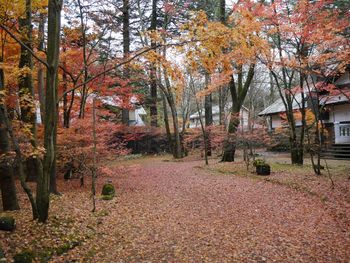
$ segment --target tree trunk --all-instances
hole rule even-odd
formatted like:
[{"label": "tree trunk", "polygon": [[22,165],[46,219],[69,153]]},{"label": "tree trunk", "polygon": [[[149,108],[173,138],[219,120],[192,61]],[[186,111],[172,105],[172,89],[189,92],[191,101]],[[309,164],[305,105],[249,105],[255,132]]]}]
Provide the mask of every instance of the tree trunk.
[{"label": "tree trunk", "polygon": [[83,74],[83,85],[81,94],[81,98],[79,112],[79,118],[84,118],[85,114],[85,110],[86,102],[88,94],[88,89],[87,85],[88,75],[87,52],[86,45],[87,44],[86,37],[86,27],[84,23],[84,16],[83,7],[80,0],[78,0],[79,13],[81,32],[82,41],[83,55],[83,67],[84,65]]},{"label": "tree trunk", "polygon": [[[18,81],[20,101],[21,116],[21,120],[25,123],[30,125],[32,135],[30,141],[34,149],[38,147],[37,140],[36,113],[36,103],[34,93],[33,83],[32,78],[32,73],[33,65],[32,56],[27,49],[22,46],[21,47],[19,66],[20,69],[27,69],[26,73],[22,73],[19,77]],[[32,48],[32,15],[31,0],[26,0],[26,14],[25,18],[19,18],[20,29],[22,34],[22,41],[27,47]],[[42,168],[41,159],[37,157],[32,157],[25,160],[26,164],[26,170],[27,180],[34,181],[36,180],[36,177]]]},{"label": "tree trunk", "polygon": [[[227,87],[225,86],[226,87],[221,87],[219,90],[219,125],[225,125],[225,105],[226,101]],[[217,17],[219,21],[223,24],[226,24],[225,7],[226,5],[225,0],[220,0],[219,2],[218,13]]]},{"label": "tree trunk", "polygon": [[[173,148],[173,154],[174,158],[182,158],[183,156],[182,151],[182,147],[179,128],[177,112],[176,105],[171,89],[171,85],[169,79],[168,79],[166,70],[164,68],[164,76],[166,85],[167,86],[162,88],[163,91],[165,95],[171,111],[173,122],[174,135]],[[165,51],[164,49],[164,53],[165,55]]]},{"label": "tree trunk", "polygon": [[[158,119],[157,106],[157,84],[156,73],[156,69],[155,65],[151,65],[150,76],[150,95],[151,97],[150,110],[151,126],[157,127],[158,126],[158,122],[157,117]],[[154,30],[153,31],[157,29],[157,0],[152,0],[152,13],[150,30]],[[156,44],[155,40],[151,40],[151,48],[155,48]]]},{"label": "tree trunk", "polygon": [[[0,94],[0,156],[0,173],[0,188],[2,196],[2,203],[4,211],[9,210],[18,210],[19,208],[16,191],[16,187],[15,182],[13,175],[13,161],[9,158],[8,154],[10,150],[10,141],[8,132],[6,128],[6,122],[5,117],[4,106],[1,102],[2,99]],[[2,68],[0,68],[0,91],[4,91],[4,72]],[[1,54],[0,62],[3,62],[3,58]]]},{"label": "tree trunk", "polygon": [[[210,94],[205,96],[204,106],[205,112],[205,124],[206,136],[205,136],[207,141],[206,146],[207,144],[207,156],[211,156],[211,145],[209,127],[213,124],[212,105],[212,94]],[[206,90],[209,84],[209,75],[206,71],[205,76],[205,80]]]},{"label": "tree trunk", "polygon": [[[129,0],[123,0],[123,55],[125,60],[129,55],[130,51],[130,31],[129,26],[130,22],[129,19],[130,13],[129,15],[130,9],[130,5]],[[123,107],[122,112],[122,123],[126,125],[129,125],[129,109],[124,109]],[[129,77],[129,71],[127,67],[128,67],[127,65],[124,69],[124,78],[128,79]]]},{"label": "tree trunk", "polygon": [[169,145],[169,149],[171,153],[173,153],[174,156],[174,150],[173,141],[170,129],[169,122],[166,100],[164,93],[162,97],[163,105],[163,112],[164,120],[166,131],[168,141]]},{"label": "tree trunk", "polygon": [[240,121],[239,114],[248,91],[254,76],[255,64],[250,64],[248,72],[244,84],[243,83],[243,75],[242,66],[238,67],[239,73],[238,72],[237,88],[234,77],[232,76],[229,86],[232,102],[232,106],[230,119],[228,127],[228,131],[227,136],[224,142],[223,151],[222,162],[233,162],[235,154],[236,146],[236,134]]},{"label": "tree trunk", "polygon": [[61,16],[62,0],[49,0],[48,9],[48,36],[47,59],[48,68],[47,71],[47,78],[45,112],[45,118],[44,143],[45,151],[43,173],[38,176],[37,194],[36,198],[39,216],[39,221],[46,222],[49,210],[49,189],[51,172],[55,167],[55,155],[56,157],[55,137],[57,118],[57,98],[56,98],[58,82],[58,77],[57,72],[59,60],[59,55]]},{"label": "tree trunk", "polygon": [[[178,118],[176,109],[175,102],[171,103],[169,103],[173,120],[174,138],[174,157],[177,158],[181,158],[183,157],[182,152],[182,148],[180,135],[178,122]],[[174,100],[172,99],[171,99],[172,101]]]},{"label": "tree trunk", "polygon": [[[40,106],[41,122],[43,122],[45,113],[44,111],[45,107],[45,88],[44,69],[43,65],[39,62],[37,75],[38,79],[38,94]],[[45,34],[44,30],[45,24],[45,16],[42,12],[39,17],[38,39],[39,43],[38,47],[38,51],[44,52],[44,40]]]},{"label": "tree trunk", "polygon": [[[67,89],[67,75],[65,70],[63,70],[62,74],[63,90],[64,94],[63,99],[63,127],[65,128],[69,128],[69,124],[68,107],[68,96],[66,93]],[[66,69],[66,61],[63,61],[63,68]],[[66,51],[64,47],[63,50],[64,53]]]},{"label": "tree trunk", "polygon": [[218,17],[220,22],[224,24],[226,23],[225,8],[226,5],[225,0],[218,0],[220,1],[219,4],[219,10],[218,10],[219,12]]}]

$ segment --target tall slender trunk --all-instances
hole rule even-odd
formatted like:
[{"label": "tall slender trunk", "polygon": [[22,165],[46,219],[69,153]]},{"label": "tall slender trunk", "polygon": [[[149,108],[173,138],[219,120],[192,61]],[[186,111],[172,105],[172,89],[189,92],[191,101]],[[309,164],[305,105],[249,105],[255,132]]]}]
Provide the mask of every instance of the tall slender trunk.
[{"label": "tall slender trunk", "polygon": [[[0,94],[0,157],[0,186],[2,201],[3,210],[18,210],[19,206],[16,192],[16,188],[13,171],[13,161],[8,156],[10,149],[10,140],[8,132],[6,127],[5,112],[5,105],[1,102],[3,98],[2,98]],[[0,91],[5,91],[4,82],[4,72],[2,68],[0,68]],[[4,62],[3,61],[3,56],[1,53],[0,59],[0,63]],[[4,50],[2,46],[2,51]]]},{"label": "tall slender trunk", "polygon": [[[165,95],[170,108],[173,122],[174,135],[173,144],[173,154],[174,158],[182,158],[183,156],[183,149],[181,141],[178,118],[178,116],[175,99],[172,90],[171,85],[166,68],[165,69],[164,67],[163,72],[165,83],[165,87],[161,84],[160,86],[162,90]],[[166,57],[166,48],[164,45],[163,52],[164,57]]]},{"label": "tall slender trunk", "polygon": [[[210,131],[210,127],[213,123],[212,106],[212,94],[210,94],[205,96],[204,106],[205,110],[205,127],[206,131],[207,147],[207,156],[211,156],[211,146]],[[210,81],[210,77],[208,72],[206,72],[205,75],[205,87],[207,90]]]},{"label": "tall slender trunk", "polygon": [[196,97],[196,90],[194,86],[194,83],[192,75],[188,75],[190,76],[190,87],[192,91],[193,95],[195,99],[196,108],[198,113],[199,120],[203,138],[204,150],[205,164],[208,165],[208,154],[207,156],[208,151],[208,147],[207,143],[208,143],[206,130],[205,128],[205,124],[203,123],[203,119],[202,110],[197,98]]},{"label": "tall slender trunk", "polygon": [[[226,86],[219,88],[219,125],[224,125],[225,123],[225,108],[226,100],[227,88]],[[225,8],[226,4],[225,0],[220,0],[219,3],[218,9],[218,13],[217,17],[219,21],[223,24],[226,24]]]},{"label": "tall slender trunk", "polygon": [[[44,111],[45,107],[45,87],[44,68],[43,66],[40,62],[38,65],[37,79],[38,77],[38,94],[40,106],[41,122],[43,122],[45,113]],[[44,41],[45,34],[44,36],[45,20],[45,16],[42,12],[39,16],[38,39],[39,42],[38,47],[38,51],[44,52]]]},{"label": "tall slender trunk", "polygon": [[92,199],[93,207],[92,212],[95,212],[96,210],[96,198],[95,200],[96,192],[96,182],[97,162],[97,146],[96,127],[96,106],[95,97],[93,100],[93,129],[92,133],[93,137],[93,158],[92,177],[92,186],[91,184]]},{"label": "tall slender trunk", "polygon": [[226,5],[226,1],[224,0],[219,0],[219,6],[218,13],[219,11],[218,17],[219,21],[224,24],[226,23],[225,9]]},{"label": "tall slender trunk", "polygon": [[[130,13],[129,15],[130,9],[130,5],[129,0],[123,0],[123,56],[125,60],[129,55],[130,51],[130,20]],[[129,109],[123,107],[122,112],[122,123],[126,125],[130,124],[129,123]],[[123,73],[125,79],[129,79],[129,71],[128,66],[126,66]]]},{"label": "tall slender trunk", "polygon": [[239,114],[248,91],[254,76],[255,64],[250,65],[244,84],[243,81],[243,76],[242,65],[238,69],[239,71],[237,81],[237,85],[236,85],[234,77],[232,76],[229,86],[232,102],[232,106],[230,120],[229,122],[227,136],[224,142],[223,147],[223,151],[222,162],[233,162],[235,158],[236,144],[236,134],[240,121]]},{"label": "tall slender trunk", "polygon": [[174,155],[174,150],[173,141],[170,129],[168,113],[166,97],[165,98],[164,92],[162,96],[163,106],[163,110],[164,122],[166,130],[167,137],[169,144],[169,149]]},{"label": "tall slender trunk", "polygon": [[[68,95],[66,94],[67,88],[67,75],[65,70],[64,71],[63,69],[62,74],[63,90],[64,94],[63,99],[63,127],[65,128],[69,128],[68,110]],[[63,61],[62,65],[64,69],[67,69],[66,68],[66,61]],[[64,47],[63,50],[64,53],[66,51]]]},{"label": "tall slender trunk", "polygon": [[182,150],[181,140],[180,136],[178,120],[177,112],[175,102],[172,96],[168,96],[168,101],[170,108],[173,120],[174,138],[174,157],[177,158],[181,158],[183,157]]},{"label": "tall slender trunk", "polygon": [[57,125],[57,98],[58,76],[57,72],[59,60],[60,31],[61,25],[61,16],[62,0],[49,0],[48,9],[48,35],[47,58],[47,62],[48,66],[47,71],[47,78],[45,112],[45,118],[44,143],[45,151],[43,173],[38,176],[37,191],[36,197],[39,216],[39,221],[46,222],[49,210],[49,194],[50,176],[53,169],[55,169],[56,153],[55,136]]},{"label": "tall slender trunk", "polygon": [[183,157],[181,140],[180,135],[177,112],[175,100],[171,91],[171,85],[169,79],[168,79],[166,70],[164,70],[164,74],[166,86],[162,89],[165,95],[170,108],[173,121],[174,136],[173,147],[173,156],[176,158],[181,158]]},{"label": "tall slender trunk", "polygon": [[[157,84],[156,73],[156,69],[155,65],[151,65],[150,76],[150,95],[151,97],[150,110],[151,126],[157,127],[158,126],[158,122],[157,101]],[[151,23],[150,30],[154,30],[153,31],[157,29],[157,0],[152,0],[152,10]],[[156,42],[153,40],[151,40],[151,47],[154,48],[156,47]]]},{"label": "tall slender trunk", "polygon": [[87,54],[87,49],[86,44],[87,46],[86,33],[86,27],[84,21],[84,14],[83,7],[80,0],[78,0],[79,13],[82,42],[83,54],[83,68],[84,66],[83,73],[83,85],[81,94],[81,98],[79,112],[79,118],[84,118],[85,114],[85,110],[86,102],[88,94],[88,87],[86,83],[88,79],[88,75]]},{"label": "tall slender trunk", "polygon": [[[27,49],[21,46],[20,59],[19,64],[19,68],[25,70],[25,73],[21,74],[18,80],[20,102],[21,116],[21,120],[25,123],[29,125],[31,130],[32,135],[30,141],[30,142],[34,149],[38,148],[37,137],[36,105],[32,77],[32,73],[33,65],[32,56]],[[24,18],[20,18],[19,21],[20,28],[22,35],[22,41],[27,47],[32,48],[32,4],[31,0],[26,0],[26,14]],[[36,180],[36,176],[42,171],[42,163],[41,159],[36,156],[26,159],[26,172],[28,180]]]},{"label": "tall slender trunk", "polygon": [[6,105],[5,104],[2,108],[2,112],[4,117],[4,119],[9,136],[10,136],[12,145],[16,154],[16,164],[18,168],[19,177],[21,184],[22,187],[25,192],[26,193],[31,205],[32,209],[33,219],[37,219],[38,218],[38,214],[37,205],[34,198],[32,191],[26,182],[26,176],[24,172],[23,165],[23,160],[20,148],[19,143],[14,133],[6,107]]}]

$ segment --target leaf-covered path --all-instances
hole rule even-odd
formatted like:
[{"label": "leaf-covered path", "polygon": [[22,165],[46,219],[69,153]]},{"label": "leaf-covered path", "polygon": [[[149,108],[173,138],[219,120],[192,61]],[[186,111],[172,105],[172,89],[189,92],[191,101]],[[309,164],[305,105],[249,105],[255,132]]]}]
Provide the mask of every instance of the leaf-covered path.
[{"label": "leaf-covered path", "polygon": [[217,174],[201,168],[202,162],[164,162],[158,159],[150,159],[146,161],[139,161],[120,170],[127,170],[127,175],[120,175],[112,179],[117,186],[117,198],[108,203],[108,215],[99,219],[94,237],[88,240],[86,244],[71,251],[64,258],[76,258],[77,254],[83,255],[87,261],[98,262],[347,262],[350,258],[350,229],[339,223],[325,207],[321,199],[276,184],[242,177]]}]

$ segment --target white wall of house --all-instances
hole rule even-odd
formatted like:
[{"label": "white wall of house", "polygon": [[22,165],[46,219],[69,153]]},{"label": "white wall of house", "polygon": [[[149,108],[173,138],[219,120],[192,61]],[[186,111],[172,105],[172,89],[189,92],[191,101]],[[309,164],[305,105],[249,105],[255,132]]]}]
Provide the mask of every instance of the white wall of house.
[{"label": "white wall of house", "polygon": [[340,105],[334,105],[332,106],[332,110],[330,116],[330,122],[334,122],[334,128],[335,142],[336,144],[345,143],[350,143],[350,104],[342,104]]},{"label": "white wall of house", "polygon": [[280,127],[282,127],[282,121],[279,115],[280,114],[272,114],[274,115],[270,115],[271,127],[273,129]]},{"label": "white wall of house", "polygon": [[329,121],[332,122],[336,123],[337,122],[343,122],[350,121],[350,104],[342,104],[340,105],[333,105],[330,113],[330,117]]},{"label": "white wall of house", "polygon": [[[240,113],[240,126],[244,128],[242,129],[246,129],[248,127],[249,113],[247,109],[243,108]],[[200,121],[198,116],[190,116],[190,123],[189,127],[192,128],[199,128],[200,126]],[[219,114],[215,113],[213,115],[213,124],[215,125],[219,125],[220,119]],[[229,113],[225,113],[225,123],[228,124],[230,116],[230,114]],[[201,113],[203,114],[202,119],[204,126],[205,124],[204,111]]]},{"label": "white wall of house", "polygon": [[145,124],[142,118],[142,116],[147,115],[147,114],[143,107],[139,107],[139,108],[130,109],[129,112],[129,124],[133,126],[145,126]]}]

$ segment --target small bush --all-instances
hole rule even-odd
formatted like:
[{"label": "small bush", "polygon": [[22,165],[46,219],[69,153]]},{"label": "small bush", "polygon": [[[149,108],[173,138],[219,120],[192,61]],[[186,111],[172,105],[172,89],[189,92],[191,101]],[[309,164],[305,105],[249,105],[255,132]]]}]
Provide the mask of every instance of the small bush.
[{"label": "small bush", "polygon": [[11,231],[15,230],[15,219],[13,217],[9,216],[2,216],[4,217],[0,217],[0,230],[7,231]]},{"label": "small bush", "polygon": [[13,257],[15,263],[29,263],[33,262],[34,258],[34,253],[31,251],[23,251],[19,253],[17,253],[14,257],[14,259]]},{"label": "small bush", "polygon": [[255,167],[260,166],[266,164],[265,160],[261,159],[255,159],[254,163],[253,161],[253,166]]},{"label": "small bush", "polygon": [[115,189],[114,186],[110,183],[106,183],[108,184],[104,184],[102,191],[102,195],[113,195],[114,197],[115,193]]},{"label": "small bush", "polygon": [[112,195],[103,195],[101,196],[102,200],[112,200],[114,196]]},{"label": "small bush", "polygon": [[113,199],[113,198],[115,195],[115,190],[114,186],[110,183],[106,183],[103,187],[102,192],[102,199],[105,200],[109,200]]},{"label": "small bush", "polygon": [[266,163],[262,164],[256,166],[256,171],[258,175],[270,175],[270,165]]}]

